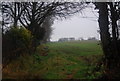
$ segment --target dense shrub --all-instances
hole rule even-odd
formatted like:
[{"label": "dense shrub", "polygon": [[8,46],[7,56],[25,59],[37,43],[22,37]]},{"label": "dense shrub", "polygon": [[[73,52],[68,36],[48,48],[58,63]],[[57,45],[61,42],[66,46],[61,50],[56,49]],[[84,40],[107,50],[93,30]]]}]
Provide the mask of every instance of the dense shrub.
[{"label": "dense shrub", "polygon": [[32,37],[31,32],[26,29],[22,27],[18,27],[16,28],[11,28],[10,30],[6,31],[6,32],[3,36],[3,62],[7,61],[8,60],[9,61],[18,57],[22,54],[24,53],[28,53],[27,54],[31,52],[32,46]]},{"label": "dense shrub", "polygon": [[42,44],[38,46],[36,52],[42,56],[47,56],[49,51],[48,45],[47,47],[45,44]]}]

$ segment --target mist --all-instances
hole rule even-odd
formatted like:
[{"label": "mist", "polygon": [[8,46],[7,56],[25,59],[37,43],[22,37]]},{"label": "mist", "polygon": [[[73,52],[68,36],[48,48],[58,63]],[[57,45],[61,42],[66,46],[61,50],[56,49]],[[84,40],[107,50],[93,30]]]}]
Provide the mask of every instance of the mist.
[{"label": "mist", "polygon": [[75,39],[79,39],[77,38],[81,37],[85,39],[87,39],[89,37],[97,37],[95,38],[99,39],[99,33],[96,31],[99,30],[98,21],[97,23],[98,15],[98,14],[96,10],[94,10],[94,6],[91,7],[93,8],[89,7],[85,8],[82,12],[83,13],[79,13],[73,16],[68,19],[63,19],[62,21],[58,20],[55,20],[54,24],[53,25],[53,33],[51,37],[51,41],[56,41],[60,38],[69,37],[75,37]]}]

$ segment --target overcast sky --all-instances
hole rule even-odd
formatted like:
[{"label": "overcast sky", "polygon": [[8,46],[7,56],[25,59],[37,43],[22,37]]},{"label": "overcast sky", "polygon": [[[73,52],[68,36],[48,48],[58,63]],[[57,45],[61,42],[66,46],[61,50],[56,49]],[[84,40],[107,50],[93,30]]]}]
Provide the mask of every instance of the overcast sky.
[{"label": "overcast sky", "polygon": [[54,28],[53,33],[51,37],[52,42],[53,41],[57,41],[59,38],[68,37],[75,37],[77,40],[79,37],[83,37],[85,39],[89,37],[94,37],[99,38],[99,33],[98,35],[97,31],[99,28],[97,20],[98,16],[97,10],[96,12],[94,9],[95,8],[87,8],[83,10],[81,15],[81,13],[75,15],[68,19],[60,21],[60,20],[55,21],[54,25],[53,23],[53,30]]}]

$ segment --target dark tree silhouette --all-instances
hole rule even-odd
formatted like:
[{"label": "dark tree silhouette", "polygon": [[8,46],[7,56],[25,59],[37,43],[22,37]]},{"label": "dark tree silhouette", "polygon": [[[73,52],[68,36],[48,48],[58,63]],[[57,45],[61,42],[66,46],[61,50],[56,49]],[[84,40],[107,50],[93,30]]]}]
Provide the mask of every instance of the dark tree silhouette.
[{"label": "dark tree silhouette", "polygon": [[84,4],[81,2],[80,3],[76,2],[72,3],[73,2],[20,2],[22,3],[18,2],[15,2],[11,3],[4,3],[3,5],[3,9],[6,16],[7,16],[13,20],[13,26],[16,27],[17,25],[18,20],[26,29],[30,30],[34,37],[33,43],[33,47],[37,47],[35,46],[39,45],[40,40],[43,40],[44,37],[46,32],[44,31],[46,31],[44,27],[42,25],[45,21],[47,18],[51,17],[51,18],[53,17],[60,18],[58,17],[62,18],[64,17],[65,18],[72,15],[77,12],[81,11],[86,5],[82,5]]},{"label": "dark tree silhouette", "polygon": [[52,26],[54,22],[54,18],[50,17],[47,17],[49,18],[45,18],[47,19],[43,22],[42,27],[46,28],[45,29],[45,35],[42,41],[43,43],[50,42],[51,37],[53,29]]},{"label": "dark tree silhouette", "polygon": [[6,20],[7,24],[13,23],[13,27],[17,27],[19,18],[20,18],[23,13],[23,12],[25,9],[22,3],[23,2],[6,2],[8,3],[3,2],[2,5],[2,12],[4,16],[5,20],[4,18],[4,23]]},{"label": "dark tree silhouette", "polygon": [[[100,2],[95,4],[97,5],[96,6],[99,10],[99,21],[98,19],[100,29],[100,33],[102,45],[103,51],[105,55],[104,65],[105,67],[105,72],[107,73],[105,73],[108,78],[119,78],[120,76],[119,77],[120,72],[119,67],[120,69],[120,58],[119,60],[120,56],[120,51],[119,32],[120,30],[118,30],[119,28],[117,24],[117,22],[119,19],[119,5],[120,5],[118,1],[117,3],[111,2],[103,2],[105,3]],[[112,31],[109,30],[111,29]]]}]

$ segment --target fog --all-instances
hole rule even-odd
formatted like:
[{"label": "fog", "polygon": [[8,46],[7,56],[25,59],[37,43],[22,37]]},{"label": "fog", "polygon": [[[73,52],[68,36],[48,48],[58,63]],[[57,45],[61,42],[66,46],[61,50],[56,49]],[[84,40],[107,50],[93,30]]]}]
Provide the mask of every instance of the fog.
[{"label": "fog", "polygon": [[61,21],[60,20],[56,20],[53,25],[53,32],[51,37],[51,41],[56,41],[60,38],[67,37],[75,37],[77,39],[80,37],[84,37],[82,38],[87,39],[89,37],[97,37],[95,38],[99,39],[99,33],[97,31],[99,28],[97,20],[98,20],[98,14],[96,10],[94,10],[94,6],[93,5],[91,9],[91,7],[85,8],[84,11],[83,9],[81,13],[76,14],[68,19],[65,19]]}]

